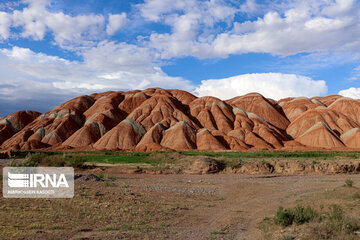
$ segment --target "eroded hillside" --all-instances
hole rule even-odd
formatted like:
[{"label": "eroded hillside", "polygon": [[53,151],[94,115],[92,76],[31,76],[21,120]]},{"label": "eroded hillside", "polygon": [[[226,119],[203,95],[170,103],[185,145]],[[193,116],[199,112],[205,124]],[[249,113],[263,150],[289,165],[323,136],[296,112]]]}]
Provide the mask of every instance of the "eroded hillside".
[{"label": "eroded hillside", "polygon": [[140,151],[175,150],[224,151],[228,150],[245,151],[256,151],[266,149],[296,150],[319,149],[337,149],[342,150],[360,148],[360,101],[335,95],[310,98],[289,98],[276,101],[268,99],[257,93],[252,93],[223,101],[214,97],[197,97],[185,91],[154,88],[141,91],[117,92],[107,92],[78,97],[67,102],[44,114],[31,111],[20,111],[0,119],[0,144],[2,149],[80,149]]}]

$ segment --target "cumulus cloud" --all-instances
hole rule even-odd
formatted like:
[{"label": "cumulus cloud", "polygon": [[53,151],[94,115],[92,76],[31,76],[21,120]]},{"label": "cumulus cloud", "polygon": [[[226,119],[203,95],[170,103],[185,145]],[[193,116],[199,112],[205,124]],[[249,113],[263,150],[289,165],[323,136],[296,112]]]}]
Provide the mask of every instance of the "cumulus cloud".
[{"label": "cumulus cloud", "polygon": [[[340,0],[332,1],[324,0],[294,1],[277,1],[265,7],[254,0],[247,0],[242,3],[220,0],[209,0],[205,1],[193,0],[174,1],[170,0],[146,0],[142,3],[135,5],[134,10],[136,14],[129,14],[129,19],[126,13],[116,14],[111,13],[107,16],[92,14],[74,16],[66,14],[60,11],[52,11],[48,10],[49,0],[26,0],[27,7],[10,12],[0,12],[0,39],[9,39],[11,27],[21,27],[20,36],[37,40],[43,40],[47,32],[53,34],[54,42],[63,48],[70,49],[95,46],[99,42],[114,34],[130,21],[140,24],[139,18],[169,26],[171,30],[166,32],[153,31],[147,36],[143,36],[142,46],[155,49],[164,60],[176,57],[192,56],[200,58],[226,57],[231,54],[240,54],[252,52],[261,53],[267,53],[286,56],[301,53],[349,51],[359,55],[360,41],[357,37],[360,33],[360,2],[353,0]],[[243,13],[250,14],[258,14],[256,20],[240,21],[235,15]]]},{"label": "cumulus cloud", "polygon": [[0,12],[0,40],[2,39],[6,39],[10,36],[10,32],[9,28],[11,24],[11,19],[10,14],[9,14],[5,12]]},{"label": "cumulus cloud", "polygon": [[240,9],[241,11],[246,13],[250,15],[257,13],[261,10],[262,10],[262,6],[255,1],[257,0],[246,0],[240,7]]},{"label": "cumulus cloud", "polygon": [[150,35],[150,41],[146,43],[149,47],[157,49],[160,53],[162,58],[167,58],[187,56],[195,56],[201,58],[211,57],[212,51],[211,43],[218,32],[215,25],[221,23],[225,26],[231,26],[234,17],[238,9],[221,0],[203,1],[192,0],[178,1],[148,0],[143,4],[139,4],[138,7],[143,17],[149,21],[160,22],[171,27],[171,33],[157,33],[155,32]]},{"label": "cumulus cloud", "polygon": [[360,99],[360,88],[356,88],[352,87],[351,88],[339,91],[339,93],[338,94],[343,96],[346,97],[352,98],[355,99]]},{"label": "cumulus cloud", "polygon": [[[22,39],[41,41],[47,45],[55,44],[78,55],[81,60],[77,61],[35,52],[30,49],[16,47],[0,49],[0,68],[2,76],[0,80],[0,100],[17,103],[41,94],[45,99],[52,98],[56,102],[63,97],[111,89],[139,89],[157,86],[167,88],[179,88],[191,91],[195,89],[194,84],[180,77],[171,77],[162,71],[161,65],[171,59],[192,56],[202,59],[209,58],[225,58],[233,54],[242,54],[251,52],[285,56],[301,53],[312,53],[312,55],[336,54],[343,55],[360,56],[360,2],[355,0],[264,1],[269,5],[265,5],[256,0],[236,1],[214,0],[147,0],[135,6],[127,13],[102,15],[93,13],[78,15],[67,14],[58,9],[51,9],[50,0],[23,0],[21,5],[10,7],[0,3],[0,8],[8,11],[0,11],[0,41],[8,41],[12,39]],[[310,96],[326,94],[327,88],[325,82],[298,75],[274,73],[248,74],[224,79],[216,79],[204,80],[196,90],[198,95],[214,95],[224,99],[254,91],[275,99],[291,96]],[[141,29],[143,35],[116,42],[106,40],[126,26]],[[154,23],[159,27],[150,32],[146,28]],[[356,92],[356,88],[340,91],[345,93]],[[247,21],[243,20],[243,15],[252,16]],[[284,72],[300,72],[292,69]],[[306,69],[301,62],[300,69]]]},{"label": "cumulus cloud", "polygon": [[221,79],[211,79],[202,81],[200,86],[195,91],[196,94],[200,96],[209,96],[207,95],[215,96],[221,99],[229,99],[233,97],[246,94],[250,92],[257,92],[267,97],[272,98],[277,100],[282,98],[303,96],[308,97],[316,96],[326,94],[327,88],[325,81],[320,80],[316,81],[308,77],[295,75],[296,74],[268,73],[257,73],[253,74],[247,74]]},{"label": "cumulus cloud", "polygon": [[0,12],[0,37],[6,39],[10,37],[10,31],[11,27],[21,27],[20,36],[24,38],[28,38],[39,41],[44,39],[45,34],[48,32],[53,35],[55,43],[63,48],[72,49],[83,46],[92,46],[97,43],[94,41],[101,39],[104,34],[105,16],[92,14],[73,16],[65,14],[62,12],[50,12],[47,8],[49,1],[45,0],[27,0],[23,2],[28,6],[20,10],[15,10],[9,13],[5,12]]},{"label": "cumulus cloud", "polygon": [[[202,1],[188,0],[175,4],[170,4],[166,1],[154,0],[148,0],[138,6],[143,17],[150,21],[160,22],[171,27],[171,33],[151,33],[149,46],[157,49],[163,58],[169,58],[185,56],[192,56],[200,58],[226,57],[231,54],[242,54],[251,52],[260,53],[267,53],[285,56],[301,53],[352,51],[356,54],[360,54],[360,42],[357,37],[360,33],[360,21],[359,2],[352,0],[322,1],[291,1],[280,4],[270,4],[265,13],[254,20],[244,21],[235,21],[235,15],[240,12],[245,12],[249,14],[253,14],[266,9],[261,5],[257,4],[256,1],[248,0],[238,7],[223,1]],[[219,28],[214,26],[225,23],[225,27]]]},{"label": "cumulus cloud", "polygon": [[171,88],[182,88],[188,90],[192,90],[193,86],[190,82],[178,77],[170,77],[165,74],[159,66],[154,63],[149,50],[132,45],[104,41],[92,48],[83,52],[83,56],[84,60],[82,62],[66,60],[55,56],[51,56],[41,53],[36,53],[27,48],[14,47],[11,49],[0,49],[0,68],[8,73],[8,79],[11,74],[16,75],[21,75],[40,82],[45,82],[54,87],[62,89],[74,89],[81,88],[86,90],[119,89],[140,89],[157,86]]},{"label": "cumulus cloud", "polygon": [[263,17],[256,20],[239,23],[234,23],[234,31],[226,33],[219,34],[214,41],[213,45],[215,53],[227,55],[229,54],[250,52],[269,53],[284,56],[307,52],[317,52],[322,51],[326,52],[339,51],[348,51],[354,49],[359,53],[358,49],[360,42],[356,36],[360,34],[360,29],[359,12],[352,10],[359,7],[359,3],[352,1],[347,1],[347,6],[352,6],[352,8],[346,7],[337,7],[338,12],[331,8],[340,4],[340,3],[331,3],[313,6],[310,1],[309,5],[305,2],[287,10],[284,13],[273,11],[266,13]]},{"label": "cumulus cloud", "polygon": [[108,21],[109,21],[107,26],[106,28],[106,32],[108,35],[112,35],[114,34],[124,26],[125,26],[128,21],[126,13],[123,13],[119,14],[109,14]]},{"label": "cumulus cloud", "polygon": [[71,61],[55,56],[51,56],[41,53],[36,53],[26,48],[14,47],[11,49],[0,49],[0,71],[3,75],[0,79],[0,100],[16,106],[15,110],[19,110],[31,101],[34,101],[34,106],[43,100],[43,103],[37,106],[47,106],[47,110],[63,101],[75,96],[110,90],[120,90],[143,89],[150,87],[177,88],[183,89],[191,91],[195,88],[190,81],[185,80],[180,77],[171,77],[164,73],[158,65],[154,63],[149,50],[132,45],[103,41],[96,46],[83,52],[84,61]]}]

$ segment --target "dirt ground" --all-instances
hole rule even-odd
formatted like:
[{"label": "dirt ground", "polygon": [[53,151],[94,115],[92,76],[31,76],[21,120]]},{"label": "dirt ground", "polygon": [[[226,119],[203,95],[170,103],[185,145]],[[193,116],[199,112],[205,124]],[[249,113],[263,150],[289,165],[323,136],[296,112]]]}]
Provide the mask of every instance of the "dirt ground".
[{"label": "dirt ground", "polygon": [[[289,207],[297,204],[326,205],[336,203],[342,204],[352,209],[358,209],[360,200],[354,200],[349,197],[355,193],[360,193],[360,174],[335,175],[257,175],[223,174],[194,175],[182,174],[157,175],[145,174],[118,174],[114,171],[104,173],[100,181],[79,179],[75,181],[75,197],[71,199],[5,199],[1,197],[0,202],[0,239],[261,239],[270,238],[258,227],[263,218],[273,216],[279,206]],[[354,187],[350,188],[343,187],[345,180],[350,178],[354,181]],[[99,172],[90,171],[99,177]],[[82,174],[90,174],[89,171]]]}]

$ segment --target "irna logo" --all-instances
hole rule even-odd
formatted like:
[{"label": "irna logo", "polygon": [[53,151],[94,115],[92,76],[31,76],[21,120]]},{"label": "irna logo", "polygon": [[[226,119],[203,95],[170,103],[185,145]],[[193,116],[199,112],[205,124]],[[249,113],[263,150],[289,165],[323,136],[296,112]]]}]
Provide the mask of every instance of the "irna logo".
[{"label": "irna logo", "polygon": [[70,167],[3,167],[3,196],[7,198],[72,198],[74,195],[74,169]]},{"label": "irna logo", "polygon": [[64,174],[60,174],[59,176],[56,174],[14,174],[9,172],[8,175],[8,186],[14,188],[43,187],[44,188],[52,187],[56,188],[63,187],[69,187],[68,183]]}]

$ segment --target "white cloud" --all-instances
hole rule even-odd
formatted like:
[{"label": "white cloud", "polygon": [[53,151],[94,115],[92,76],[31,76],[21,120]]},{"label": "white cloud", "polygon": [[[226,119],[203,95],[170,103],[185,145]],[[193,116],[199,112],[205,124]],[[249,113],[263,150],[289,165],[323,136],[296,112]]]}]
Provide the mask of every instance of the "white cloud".
[{"label": "white cloud", "polygon": [[338,94],[343,96],[346,97],[352,98],[355,99],[360,99],[360,88],[356,88],[352,87],[351,88],[339,91],[339,93]]},{"label": "white cloud", "polygon": [[21,36],[25,38],[30,37],[35,40],[43,40],[46,30],[46,25],[44,19],[48,13],[45,9],[46,5],[44,1],[29,1],[29,6],[21,11],[15,10],[12,15],[13,23],[14,27],[22,27],[23,29]]},{"label": "white cloud", "polygon": [[355,3],[355,0],[336,0],[335,3],[335,4],[329,6],[324,9],[323,12],[324,13],[328,15],[340,15],[345,13],[352,9]]},{"label": "white cloud", "polygon": [[[200,58],[226,57],[231,54],[242,54],[251,52],[260,53],[267,53],[284,56],[302,53],[350,51],[355,55],[360,53],[360,40],[356,37],[360,35],[360,14],[359,9],[360,3],[352,0],[323,1],[288,1],[278,6],[270,4],[267,11],[263,16],[259,16],[256,20],[241,22],[234,21],[234,15],[240,11],[250,13],[264,11],[264,7],[251,0],[247,0],[244,4],[237,8],[222,1],[201,1],[189,0],[174,4],[168,4],[168,1],[152,0],[147,0],[144,4],[138,5],[143,18],[168,25],[172,28],[171,33],[151,33],[149,46],[158,50],[164,59],[169,59],[175,57],[192,56]],[[214,27],[219,23],[225,23],[228,27]]]},{"label": "white cloud", "polygon": [[216,24],[221,23],[225,26],[231,26],[234,17],[238,9],[221,0],[202,1],[192,0],[178,1],[148,0],[143,4],[139,4],[138,7],[143,17],[150,21],[160,22],[171,27],[171,33],[157,33],[155,32],[150,35],[150,42],[145,42],[149,47],[157,49],[160,53],[162,58],[167,59],[167,58],[187,56],[195,56],[201,58],[205,58],[210,56],[212,51],[211,43],[219,30]]},{"label": "white cloud", "polygon": [[197,1],[191,0],[178,1],[168,0],[145,0],[143,4],[139,4],[138,7],[142,16],[147,20],[157,22],[161,20],[165,15],[165,14],[169,13],[173,11],[180,10],[186,8],[186,6],[192,8],[196,2]]},{"label": "white cloud", "polygon": [[104,33],[104,29],[105,21],[104,16],[91,14],[87,15],[81,15],[73,17],[60,12],[61,13],[52,13],[48,14],[44,20],[47,26],[52,32],[55,40],[57,44],[64,48],[69,48],[83,46],[92,46],[96,44],[96,40],[101,40]]},{"label": "white cloud", "polygon": [[109,21],[107,26],[106,28],[106,32],[108,35],[112,35],[116,33],[119,30],[126,25],[128,21],[126,13],[123,13],[119,14],[109,14],[108,21]]},{"label": "white cloud", "polygon": [[202,81],[200,86],[195,91],[196,94],[200,96],[215,96],[222,99],[229,99],[233,97],[246,94],[250,92],[257,92],[269,98],[278,99],[289,97],[293,97],[304,96],[309,97],[327,94],[327,87],[325,81],[320,80],[316,81],[308,77],[295,75],[296,74],[268,73],[256,73],[254,74],[245,74],[223,79],[211,79]]},{"label": "white cloud", "polygon": [[253,14],[258,12],[260,8],[261,8],[259,4],[256,3],[256,0],[246,0],[245,3],[242,4],[240,8],[241,11],[249,14]]},{"label": "white cloud", "polygon": [[0,53],[8,57],[9,57],[10,60],[14,60],[20,63],[20,62],[25,63],[40,63],[38,64],[46,63],[44,64],[55,63],[70,64],[70,61],[60,58],[56,56],[49,56],[45,54],[41,53],[36,53],[27,48],[23,48],[15,46],[10,50],[11,49],[0,49]]},{"label": "white cloud", "polygon": [[21,10],[16,10],[11,13],[0,12],[0,36],[7,39],[9,36],[9,27],[22,27],[20,34],[22,38],[30,38],[34,40],[43,40],[46,33],[49,32],[53,35],[55,43],[64,48],[71,49],[83,46],[92,46],[96,44],[96,40],[103,38],[104,32],[105,20],[104,16],[92,14],[73,16],[65,14],[62,12],[52,12],[47,9],[48,0],[28,0],[23,2],[29,5]]},{"label": "white cloud", "polygon": [[10,35],[10,30],[9,30],[11,23],[11,19],[10,14],[9,14],[5,12],[0,12],[0,40],[3,39],[7,39]]},{"label": "white cloud", "polygon": [[[263,18],[250,22],[238,23],[234,29],[237,32],[230,32],[219,34],[214,41],[212,45],[215,52],[219,55],[226,56],[230,54],[238,54],[250,52],[269,53],[279,55],[292,55],[305,52],[317,52],[322,51],[326,52],[343,51],[348,51],[355,48],[359,53],[360,42],[357,37],[360,33],[360,29],[359,12],[350,12],[346,15],[334,16],[325,16],[317,12],[314,17],[313,9],[309,6],[303,6],[301,5],[284,12],[284,17],[277,12],[268,12]],[[353,7],[358,7],[359,5],[354,3]]]},{"label": "white cloud", "polygon": [[[56,44],[63,48],[77,50],[94,46],[99,42],[114,34],[129,22],[128,26],[145,24],[139,19],[155,22],[169,26],[171,30],[167,32],[153,32],[146,36],[142,36],[141,45],[156,50],[163,60],[178,57],[191,56],[202,58],[226,57],[231,54],[240,54],[252,52],[287,56],[303,53],[347,51],[360,56],[360,40],[356,37],[360,35],[360,2],[353,0],[335,0],[283,1],[267,2],[267,6],[260,4],[255,0],[248,0],[242,2],[219,0],[185,0],[181,1],[163,0],[146,0],[141,4],[137,4],[133,12],[121,14],[111,14],[107,16],[91,14],[72,16],[59,11],[50,11],[48,7],[50,0],[26,0],[27,6],[21,10],[17,10],[8,13],[0,11],[0,38],[5,39],[11,36],[9,29],[13,27],[21,27],[20,36],[27,38],[31,38],[35,40],[43,40],[46,33],[51,33]],[[236,21],[235,15],[244,13],[249,14],[257,14],[258,18],[250,21]]]},{"label": "white cloud", "polygon": [[60,104],[56,100],[99,91],[114,90],[120,90],[143,89],[150,87],[177,88],[183,89],[191,91],[195,88],[190,82],[179,77],[171,77],[164,73],[158,65],[154,63],[151,53],[148,49],[138,47],[134,45],[120,44],[105,41],[90,49],[82,52],[84,60],[82,62],[66,60],[56,56],[51,56],[41,53],[36,53],[27,48],[14,47],[11,49],[0,49],[0,71],[3,75],[0,79],[0,101],[6,101],[16,103],[20,106],[30,99],[41,97],[46,102],[50,102]]},{"label": "white cloud", "polygon": [[[319,65],[337,61],[328,57],[340,55],[353,60],[354,55],[360,56],[360,2],[355,0],[315,0],[265,1],[266,6],[255,0],[237,1],[213,0],[147,0],[135,6],[132,12],[106,15],[92,14],[72,15],[51,8],[50,0],[24,0],[25,6],[20,10],[19,5],[7,8],[7,12],[0,11],[0,41],[13,39],[24,38],[40,41],[47,45],[54,44],[78,54],[82,61],[73,61],[32,51],[24,48],[0,49],[0,99],[22,99],[40,92],[31,86],[45,89],[45,95],[57,94],[62,96],[111,89],[131,89],[158,86],[166,88],[179,88],[192,91],[195,87],[192,83],[179,77],[170,77],[159,67],[168,59],[190,56],[201,58],[225,58],[232,54],[240,54],[252,52],[286,56],[301,53],[309,53],[317,59],[309,63],[308,58],[302,56],[297,68],[292,60],[292,70],[281,69],[275,71],[305,74],[310,71],[300,72],[311,65],[315,68]],[[315,81],[304,76],[276,73],[248,74],[224,79],[205,80],[197,89],[199,95],[213,95],[225,98],[254,91],[259,92],[268,97],[277,98],[302,95],[309,96],[325,94],[327,90],[325,81]],[[137,36],[137,40],[129,39],[133,44],[126,42],[110,42],[106,40],[126,26],[140,31],[145,35]],[[167,27],[154,28],[150,34],[147,28],[150,21]],[[245,21],[241,20],[245,14],[251,15],[253,20]],[[53,42],[48,42],[47,36],[51,36]],[[18,92],[24,93],[11,97]],[[326,56],[323,60],[318,56]]]}]

